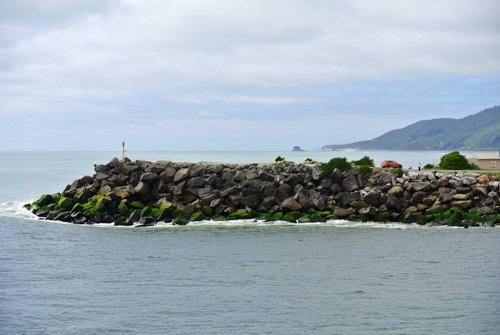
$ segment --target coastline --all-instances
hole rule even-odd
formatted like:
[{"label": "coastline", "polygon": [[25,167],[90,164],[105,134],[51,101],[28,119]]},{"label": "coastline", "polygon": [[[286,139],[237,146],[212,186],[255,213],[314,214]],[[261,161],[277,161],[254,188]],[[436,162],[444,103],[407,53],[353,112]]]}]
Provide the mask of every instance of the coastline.
[{"label": "coastline", "polygon": [[255,219],[268,221],[281,220],[289,222],[323,222],[330,219],[345,219],[354,221],[414,223],[431,226],[446,225],[467,227],[472,226],[494,226],[500,223],[498,200],[499,181],[495,178],[475,173],[453,173],[405,170],[400,176],[378,168],[363,177],[357,170],[341,171],[337,169],[327,176],[319,168],[319,164],[297,164],[290,162],[259,164],[236,164],[203,162],[195,163],[176,163],[169,161],[156,162],[126,159],[121,162],[116,157],[107,164],[95,165],[95,175],[77,179],[62,192],[44,196],[25,207],[41,218],[82,224],[109,223],[132,226],[152,226],[160,222],[184,225],[194,221],[215,220]]}]

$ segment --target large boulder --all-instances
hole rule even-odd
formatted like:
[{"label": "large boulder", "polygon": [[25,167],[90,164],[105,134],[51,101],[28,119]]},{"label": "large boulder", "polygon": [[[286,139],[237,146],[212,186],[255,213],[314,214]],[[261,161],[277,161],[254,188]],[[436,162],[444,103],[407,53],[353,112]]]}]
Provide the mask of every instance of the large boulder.
[{"label": "large boulder", "polygon": [[269,209],[275,205],[276,203],[276,197],[274,196],[270,196],[265,198],[264,198],[261,203],[265,208]]},{"label": "large boulder", "polygon": [[339,207],[335,207],[333,214],[337,217],[341,219],[344,219],[355,213],[350,209],[346,209]]},{"label": "large boulder", "polygon": [[344,191],[348,192],[352,192],[358,189],[359,189],[359,187],[356,176],[352,174],[350,174],[344,178],[341,183],[341,186]]},{"label": "large boulder", "polygon": [[180,168],[175,174],[173,180],[174,183],[179,183],[183,181],[188,178],[189,170],[189,168]]},{"label": "large boulder", "polygon": [[330,178],[333,184],[334,183],[340,184],[342,180],[342,171],[339,169],[337,168],[336,167],[330,176]]},{"label": "large boulder", "polygon": [[302,178],[296,174],[294,174],[290,176],[285,180],[285,183],[289,185],[293,188],[298,184],[302,184],[303,182],[303,178]]},{"label": "large boulder", "polygon": [[418,191],[419,192],[415,192],[411,198],[410,202],[414,204],[416,204],[421,203],[424,198],[425,198],[427,194],[426,192]]},{"label": "large boulder", "polygon": [[299,210],[303,207],[292,197],[285,199],[281,204],[280,206],[282,210],[287,211],[301,211]]},{"label": "large boulder", "polygon": [[105,164],[109,167],[114,168],[119,166],[120,164],[119,158],[115,157],[107,164]]},{"label": "large boulder", "polygon": [[262,180],[263,181],[273,182],[274,180],[274,175],[265,171],[263,171],[259,173],[258,178]]},{"label": "large boulder", "polygon": [[261,189],[261,190],[264,194],[267,197],[274,196],[276,195],[278,191],[276,187],[270,182],[266,183]]},{"label": "large boulder", "polygon": [[140,167],[137,165],[133,163],[127,163],[122,165],[122,173],[126,175],[131,175],[132,173],[132,172],[140,170]]},{"label": "large boulder", "polygon": [[154,180],[158,179],[158,177],[157,173],[151,172],[147,172],[140,175],[140,181],[149,182],[153,181]]},{"label": "large boulder", "polygon": [[384,173],[379,177],[378,184],[382,186],[382,185],[391,184],[392,184],[393,173]]},{"label": "large boulder", "polygon": [[360,200],[361,198],[360,192],[351,192],[353,193],[349,193],[342,198],[341,202],[343,207],[345,207],[349,206],[352,202]]},{"label": "large boulder", "polygon": [[151,187],[150,186],[147,182],[142,182],[142,181],[138,183],[134,190],[135,190],[135,192],[141,195],[144,195],[151,191]]},{"label": "large boulder", "polygon": [[425,192],[426,192],[430,190],[431,188],[431,183],[426,181],[422,182],[412,182],[411,184],[413,188],[414,192],[420,192],[418,191]]},{"label": "large boulder", "polygon": [[401,204],[396,195],[392,194],[387,194],[386,205],[388,209],[392,209],[398,211],[398,213],[401,209]]},{"label": "large boulder", "polygon": [[243,206],[247,206],[251,208],[254,208],[258,206],[260,198],[259,197],[257,193],[256,195],[252,195],[244,197],[241,199],[241,203]]},{"label": "large boulder", "polygon": [[279,194],[286,194],[291,195],[293,192],[293,187],[292,187],[288,184],[284,183],[280,185],[277,190]]},{"label": "large boulder", "polygon": [[194,177],[188,180],[188,182],[187,186],[190,188],[198,188],[204,186],[205,181],[203,177],[201,176],[196,176],[198,177]]},{"label": "large boulder", "polygon": [[189,167],[188,176],[190,178],[197,177],[201,175],[205,169],[205,165],[201,163],[200,163],[193,165],[190,169]]},{"label": "large boulder", "polygon": [[177,170],[171,167],[167,167],[159,174],[159,178],[167,184],[173,181],[175,175],[177,171]]},{"label": "large boulder", "polygon": [[316,193],[315,195],[311,197],[311,201],[314,206],[320,211],[324,211],[327,207],[327,205],[324,196],[319,193]]},{"label": "large boulder", "polygon": [[380,206],[382,192],[378,191],[370,191],[368,194],[364,195],[363,200],[366,203],[371,206],[376,207]]}]

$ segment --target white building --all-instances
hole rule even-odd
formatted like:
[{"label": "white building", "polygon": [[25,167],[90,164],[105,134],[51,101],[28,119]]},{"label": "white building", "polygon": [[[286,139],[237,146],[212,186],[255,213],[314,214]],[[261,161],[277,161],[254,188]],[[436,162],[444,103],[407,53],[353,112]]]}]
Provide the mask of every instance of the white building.
[{"label": "white building", "polygon": [[468,158],[469,163],[473,163],[477,165],[481,169],[496,169],[500,170],[500,150],[497,152],[492,151],[490,152],[475,152],[472,157],[473,158]]}]

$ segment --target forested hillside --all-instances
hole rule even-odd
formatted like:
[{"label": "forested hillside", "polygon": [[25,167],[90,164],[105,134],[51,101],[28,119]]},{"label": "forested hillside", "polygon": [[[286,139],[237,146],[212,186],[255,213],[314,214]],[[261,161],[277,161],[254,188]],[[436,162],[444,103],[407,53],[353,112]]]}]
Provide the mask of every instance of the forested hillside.
[{"label": "forested hillside", "polygon": [[401,129],[392,130],[372,140],[364,141],[341,145],[325,145],[322,149],[327,150],[356,149],[361,150],[480,150],[496,150],[500,148],[500,106],[496,106],[492,108],[486,109],[476,114],[460,119],[445,118],[420,121]]}]

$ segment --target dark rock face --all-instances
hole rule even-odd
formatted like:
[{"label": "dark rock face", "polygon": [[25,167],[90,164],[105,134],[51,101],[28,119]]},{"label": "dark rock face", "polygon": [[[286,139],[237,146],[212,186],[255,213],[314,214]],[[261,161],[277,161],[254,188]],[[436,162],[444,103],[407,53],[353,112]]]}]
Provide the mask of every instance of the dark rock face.
[{"label": "dark rock face", "polygon": [[349,192],[352,192],[358,189],[359,189],[359,187],[356,176],[352,174],[351,174],[342,180],[341,184],[342,190]]},{"label": "dark rock face", "polygon": [[[303,222],[320,222],[330,218],[369,219],[379,221],[404,220],[408,222],[431,220],[443,213],[455,215],[449,221],[460,226],[465,219],[480,216],[484,222],[500,222],[499,198],[498,194],[500,182],[493,177],[460,173],[444,174],[437,172],[408,172],[399,177],[391,173],[376,169],[365,177],[354,171],[343,172],[337,169],[327,177],[316,165],[286,163],[254,166],[246,164],[184,163],[136,161],[112,159],[108,164],[95,165],[95,174],[77,179],[60,194],[45,195],[28,207],[39,217],[77,223],[113,222],[117,225],[134,225],[147,226],[162,221],[178,224],[187,224],[192,216],[192,220],[208,220],[214,216],[247,219],[262,216],[280,218],[287,214],[287,220]],[[448,218],[443,218],[439,224],[446,224]]]}]

